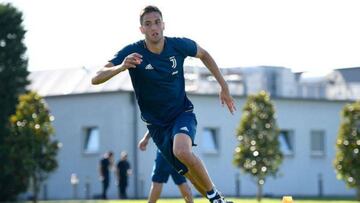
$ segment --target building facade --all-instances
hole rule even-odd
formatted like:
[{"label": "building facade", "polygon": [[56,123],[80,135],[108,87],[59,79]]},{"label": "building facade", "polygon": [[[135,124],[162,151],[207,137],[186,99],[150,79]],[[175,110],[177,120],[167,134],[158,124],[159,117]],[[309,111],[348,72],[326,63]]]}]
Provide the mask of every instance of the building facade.
[{"label": "building facade", "polygon": [[[119,160],[121,150],[126,150],[129,154],[128,158],[133,170],[128,189],[128,193],[131,198],[147,196],[151,183],[151,174],[156,152],[156,147],[152,142],[145,153],[137,149],[137,144],[147,130],[140,118],[140,113],[137,107],[128,74],[119,75],[103,85],[93,86],[89,83],[94,70],[78,69],[61,70],[32,72],[30,78],[32,82],[30,89],[38,91],[40,95],[44,96],[55,119],[54,126],[56,131],[55,138],[61,142],[61,148],[58,155],[59,167],[44,184],[41,196],[46,199],[81,199],[92,198],[101,193],[101,187],[98,171],[98,164],[102,154],[109,150],[115,152],[115,161]],[[281,130],[280,141],[285,157],[280,169],[279,178],[268,178],[264,186],[264,194],[278,196],[289,194],[295,196],[347,196],[354,195],[356,191],[347,189],[342,181],[337,180],[332,163],[335,156],[335,145],[340,119],[340,112],[343,106],[350,101],[344,100],[310,99],[306,98],[284,97],[278,95],[272,99],[275,106],[278,126]],[[215,184],[227,196],[252,196],[256,194],[256,184],[249,176],[244,174],[232,164],[233,153],[237,143],[235,134],[241,118],[242,108],[246,101],[246,96],[238,93],[245,90],[245,85],[241,86],[234,96],[238,111],[233,116],[219,103],[217,92],[211,88],[212,83],[210,79],[207,91],[190,89],[188,95],[195,107],[198,123],[197,133],[195,141],[198,145],[194,150],[204,162]],[[164,186],[162,197],[179,197],[180,193],[170,179],[169,183]],[[112,174],[109,191],[109,198],[117,198],[117,188],[114,174]],[[77,185],[71,185],[71,178],[75,173],[79,180]],[[234,83],[242,84],[243,75],[239,74],[238,78],[234,77]],[[198,195],[193,187],[194,194]]]}]

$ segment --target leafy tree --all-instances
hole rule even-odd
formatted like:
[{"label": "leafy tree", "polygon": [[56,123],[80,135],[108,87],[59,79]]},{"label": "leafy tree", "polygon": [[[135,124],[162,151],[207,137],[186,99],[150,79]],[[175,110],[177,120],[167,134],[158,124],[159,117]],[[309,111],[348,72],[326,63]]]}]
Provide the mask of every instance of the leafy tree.
[{"label": "leafy tree", "polygon": [[257,197],[258,201],[261,201],[262,195],[262,190],[266,177],[270,175],[276,176],[279,167],[283,159],[283,153],[280,151],[278,138],[279,132],[274,115],[275,111],[273,105],[270,100],[270,96],[264,91],[262,91],[258,94],[249,96],[243,110],[243,114],[237,132],[237,138],[240,144],[235,148],[234,159],[233,161],[236,166],[240,168],[246,173],[251,175],[255,180],[258,188]]},{"label": "leafy tree", "polygon": [[341,113],[341,122],[340,127],[337,138],[336,145],[336,156],[334,162],[334,166],[336,170],[337,174],[337,178],[343,180],[349,188],[355,188],[357,192],[357,200],[360,200],[360,101],[354,103],[345,105]]},{"label": "leafy tree", "polygon": [[48,173],[56,169],[58,165],[57,162],[56,157],[58,150],[58,142],[51,139],[54,132],[52,125],[53,116],[50,115],[44,100],[35,92],[30,92],[21,96],[20,95],[19,103],[16,109],[16,114],[10,118],[12,132],[10,136],[15,138],[10,140],[17,140],[22,146],[22,150],[27,152],[27,156],[22,157],[24,164],[29,172],[31,179],[34,198],[34,202],[36,202],[40,188],[42,182],[48,177]]},{"label": "leafy tree", "polygon": [[20,12],[9,4],[4,5],[0,4],[0,79],[0,123],[3,124],[7,122],[10,115],[14,113],[19,94],[23,93],[27,84],[29,83],[27,79],[28,74],[27,67],[27,59],[25,59],[25,54],[26,48],[23,42],[25,31],[22,25],[22,13]]},{"label": "leafy tree", "polygon": [[[11,146],[5,145],[5,139],[10,135],[9,124],[9,119],[10,115],[14,114],[18,97],[21,93],[25,92],[25,88],[28,83],[27,77],[28,73],[27,68],[27,60],[25,57],[26,48],[23,42],[25,31],[22,25],[22,13],[20,12],[9,4],[0,4],[0,164],[0,201],[10,200],[15,198],[17,194],[26,190],[26,177],[22,177],[22,173],[26,173],[22,167],[21,162],[14,165],[11,164],[13,157],[17,154],[10,154],[14,151]],[[17,171],[18,176],[14,176],[13,171]]]}]

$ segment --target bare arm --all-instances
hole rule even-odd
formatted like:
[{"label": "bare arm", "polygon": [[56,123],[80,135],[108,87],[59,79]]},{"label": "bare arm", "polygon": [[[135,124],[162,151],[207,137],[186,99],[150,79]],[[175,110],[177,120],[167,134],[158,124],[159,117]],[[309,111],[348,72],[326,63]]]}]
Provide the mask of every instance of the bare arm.
[{"label": "bare arm", "polygon": [[144,134],[143,139],[145,139],[149,140],[151,137],[149,131],[147,130],[148,131]]},{"label": "bare arm", "polygon": [[132,169],[130,167],[127,171],[127,175],[129,176],[132,175]]},{"label": "bare arm", "polygon": [[222,105],[226,104],[229,110],[232,114],[236,111],[236,108],[234,104],[234,101],[230,93],[228,86],[221,73],[216,63],[210,54],[204,49],[198,45],[197,46],[197,52],[196,57],[200,59],[213,75],[221,87],[220,98]]},{"label": "bare arm", "polygon": [[97,85],[105,82],[114,76],[120,73],[121,72],[126,70],[125,68],[117,66],[115,66],[110,62],[104,66],[101,70],[96,73],[96,74],[92,79],[92,83],[93,85]]},{"label": "bare arm", "polygon": [[101,181],[104,180],[104,175],[101,168],[101,163],[99,163],[98,168],[99,174],[99,178]]},{"label": "bare arm", "polygon": [[139,64],[142,62],[142,57],[140,54],[136,53],[132,53],[125,58],[122,64],[118,65],[119,66],[114,66],[114,64],[110,62],[107,64],[99,71],[97,73],[92,79],[92,83],[93,85],[97,85],[105,82],[113,77],[118,74],[130,68],[134,68]]}]

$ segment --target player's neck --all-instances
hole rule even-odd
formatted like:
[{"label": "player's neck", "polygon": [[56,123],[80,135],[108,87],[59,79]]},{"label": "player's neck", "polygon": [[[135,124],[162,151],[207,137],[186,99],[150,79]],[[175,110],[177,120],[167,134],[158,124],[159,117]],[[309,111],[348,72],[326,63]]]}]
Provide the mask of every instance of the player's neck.
[{"label": "player's neck", "polygon": [[148,40],[145,39],[145,46],[150,52],[154,53],[159,54],[163,51],[165,42],[165,38],[163,38],[157,42],[152,42]]}]

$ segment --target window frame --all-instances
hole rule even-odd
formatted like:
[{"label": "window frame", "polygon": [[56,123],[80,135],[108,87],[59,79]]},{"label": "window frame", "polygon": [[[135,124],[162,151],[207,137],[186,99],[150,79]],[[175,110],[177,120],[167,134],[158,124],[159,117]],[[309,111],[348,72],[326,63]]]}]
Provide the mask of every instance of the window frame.
[{"label": "window frame", "polygon": [[[201,150],[202,154],[207,155],[219,155],[220,153],[220,147],[219,132],[219,128],[215,127],[204,127],[202,128],[201,141]],[[207,134],[211,136],[211,140],[210,142],[214,144],[209,144],[212,145],[213,145],[213,149],[210,149],[209,145],[208,146],[205,136],[207,135],[206,132],[211,132],[211,134]]]},{"label": "window frame", "polygon": [[[310,131],[310,155],[313,157],[325,157],[326,153],[326,131],[324,130],[314,129]],[[318,133],[320,132],[322,136],[322,144],[323,150],[314,150],[313,147],[313,143],[314,145],[313,139],[314,133]]]},{"label": "window frame", "polygon": [[[295,135],[294,130],[288,129],[281,129],[279,132],[279,137],[280,149],[284,156],[288,157],[292,157],[295,156]],[[285,143],[281,140],[283,135],[283,134],[281,133],[286,132],[286,136],[287,134],[289,138],[289,145],[286,146],[290,146],[288,150],[289,151],[284,151],[283,147],[283,143]],[[284,141],[286,141],[285,139]]]},{"label": "window frame", "polygon": [[[100,130],[98,126],[89,126],[83,128],[82,145],[82,153],[85,155],[98,155],[100,152],[100,139],[101,135],[100,134]],[[97,148],[93,150],[89,150],[87,146],[89,146],[91,141],[91,133],[93,130],[97,130],[97,137],[93,138],[96,139],[97,139]]]}]

